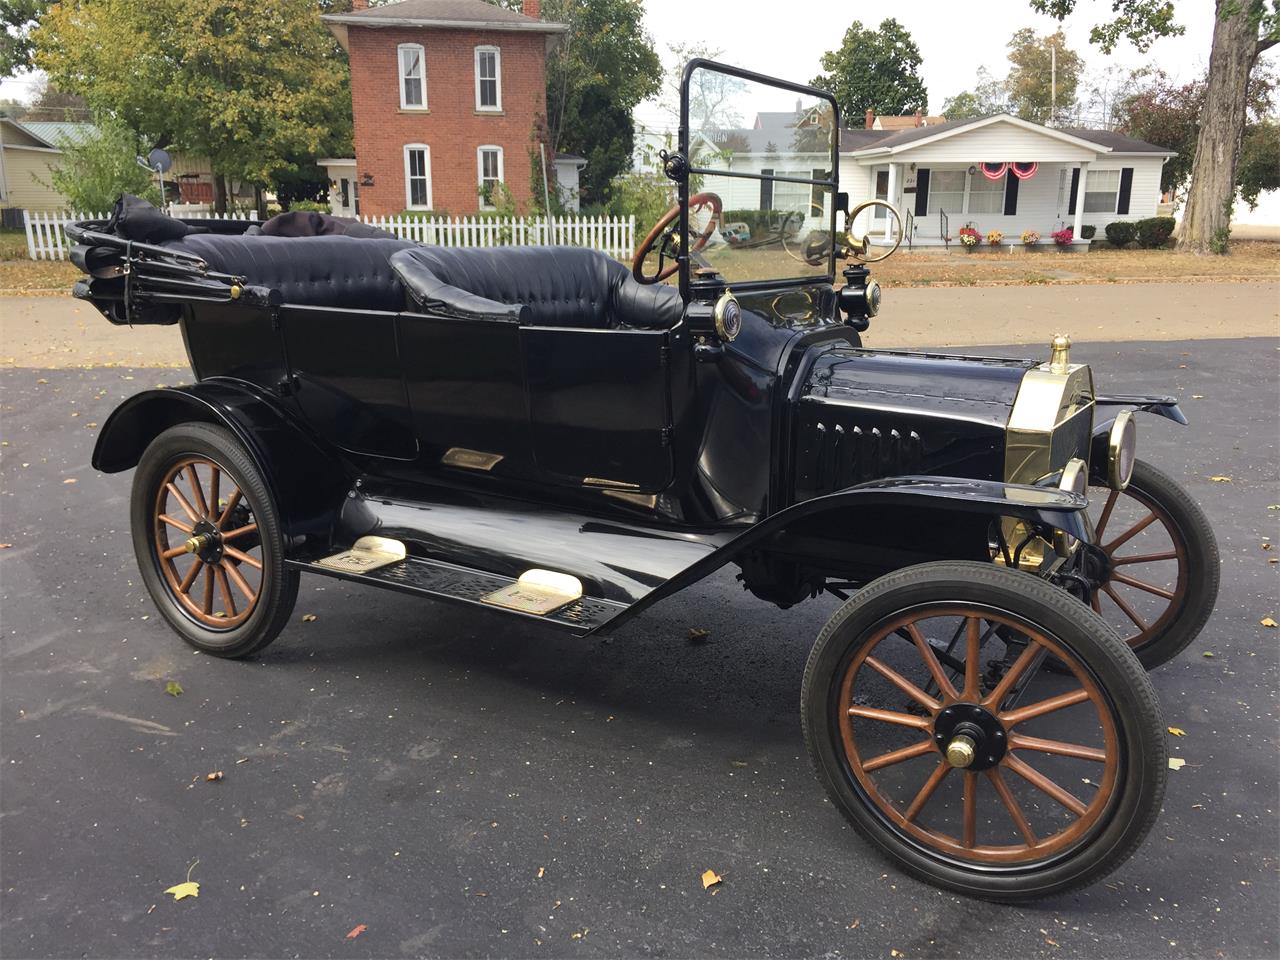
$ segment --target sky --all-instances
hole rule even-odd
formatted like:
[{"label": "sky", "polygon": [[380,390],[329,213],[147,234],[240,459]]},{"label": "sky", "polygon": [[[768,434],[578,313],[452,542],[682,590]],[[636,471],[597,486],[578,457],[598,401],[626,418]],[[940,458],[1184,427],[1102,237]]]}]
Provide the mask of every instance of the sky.
[{"label": "sky", "polygon": [[[893,16],[909,30],[923,54],[922,72],[930,97],[930,112],[937,113],[945,99],[971,86],[981,65],[1001,77],[1007,72],[1007,40],[1018,28],[1031,27],[1041,34],[1053,32],[1057,22],[1032,12],[1027,0],[986,0],[980,3],[957,4],[935,0],[898,0],[890,5],[832,3],[828,0],[786,0],[767,4],[759,0],[644,0],[646,26],[665,62],[669,43],[705,43],[722,49],[724,61],[798,82],[808,82],[819,72],[818,61],[824,51],[838,47],[848,25],[857,18],[866,26],[876,26],[885,16]],[[1213,24],[1213,0],[1176,0],[1177,20],[1187,28],[1184,36],[1158,40],[1145,55],[1125,43],[1109,58],[1088,43],[1089,29],[1110,13],[1110,0],[1082,0],[1064,26],[1069,46],[1084,57],[1087,69],[1094,72],[1115,63],[1127,69],[1154,64],[1184,82],[1201,75],[1207,67]],[[0,96],[26,99],[34,89],[28,77],[24,82],[0,81]],[[663,113],[654,102],[640,105],[635,119],[652,127],[664,125]]]}]

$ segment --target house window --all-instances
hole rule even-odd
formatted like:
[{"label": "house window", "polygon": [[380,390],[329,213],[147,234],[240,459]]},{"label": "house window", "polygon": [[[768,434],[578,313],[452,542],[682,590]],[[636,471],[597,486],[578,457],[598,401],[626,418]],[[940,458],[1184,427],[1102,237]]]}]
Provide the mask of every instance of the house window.
[{"label": "house window", "polygon": [[492,46],[475,47],[475,65],[476,109],[482,111],[501,111],[501,61],[499,48]]},{"label": "house window", "polygon": [[1083,209],[1083,213],[1115,213],[1117,205],[1117,198],[1120,184],[1121,170],[1087,170]]},{"label": "house window", "polygon": [[942,170],[934,169],[930,177],[928,199],[928,214],[935,214],[941,210],[950,215],[962,214],[964,210],[964,200],[967,174],[965,170]]},{"label": "house window", "polygon": [[425,58],[423,46],[418,44],[403,44],[398,47],[400,85],[400,105],[402,109],[427,109],[426,95]]},{"label": "house window", "polygon": [[[811,201],[810,184],[774,181],[773,190],[773,208],[780,211],[806,213]],[[809,170],[781,170],[775,175],[800,179],[809,179]]]},{"label": "house window", "polygon": [[430,163],[430,147],[424,144],[411,144],[404,147],[406,198],[406,207],[412,209],[430,209],[432,205],[431,170]]},{"label": "house window", "polygon": [[494,209],[497,197],[497,187],[503,180],[503,151],[500,146],[480,146],[477,151],[478,177],[481,209]]},{"label": "house window", "polygon": [[1002,214],[1005,185],[1004,177],[991,181],[979,171],[970,176],[967,214]]}]

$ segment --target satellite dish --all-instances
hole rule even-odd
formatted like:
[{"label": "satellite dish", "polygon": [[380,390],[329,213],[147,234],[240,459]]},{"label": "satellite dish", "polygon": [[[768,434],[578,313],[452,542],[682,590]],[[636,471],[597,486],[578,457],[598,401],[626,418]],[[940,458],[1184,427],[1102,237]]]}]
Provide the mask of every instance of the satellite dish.
[{"label": "satellite dish", "polygon": [[150,151],[147,158],[148,166],[153,170],[160,173],[168,172],[172,165],[172,158],[168,152],[159,148]]}]

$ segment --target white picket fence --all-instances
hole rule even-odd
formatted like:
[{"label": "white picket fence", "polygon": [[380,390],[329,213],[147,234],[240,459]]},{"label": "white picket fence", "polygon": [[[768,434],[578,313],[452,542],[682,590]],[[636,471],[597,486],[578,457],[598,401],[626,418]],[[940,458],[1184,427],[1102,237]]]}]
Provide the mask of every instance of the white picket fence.
[{"label": "white picket fence", "polygon": [[[635,247],[635,219],[634,215],[626,217],[509,217],[505,218],[457,217],[416,218],[408,217],[358,217],[361,222],[386,230],[403,239],[430,245],[478,247],[541,245],[571,245],[598,250],[618,259],[630,259]],[[29,256],[34,260],[65,260],[70,244],[64,232],[64,224],[81,220],[106,219],[103,214],[48,213],[23,210],[23,216]],[[252,215],[232,213],[224,215],[202,214],[205,219],[256,220]]]}]

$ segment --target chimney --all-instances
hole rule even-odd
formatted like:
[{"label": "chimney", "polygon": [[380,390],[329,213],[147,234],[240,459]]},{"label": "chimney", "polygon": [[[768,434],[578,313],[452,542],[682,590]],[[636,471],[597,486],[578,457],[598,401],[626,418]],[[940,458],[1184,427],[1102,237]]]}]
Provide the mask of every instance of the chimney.
[{"label": "chimney", "polygon": [[914,115],[914,126],[918,128],[924,125],[922,113],[918,108]]},{"label": "chimney", "polygon": [[523,0],[522,5],[522,13],[526,16],[535,19],[540,19],[541,4],[540,0]]},{"label": "chimney", "polygon": [[368,9],[369,7],[369,0],[352,0],[352,12]]},{"label": "chimney", "polygon": [[873,109],[867,108],[865,115],[865,129],[870,130],[874,128],[875,116]]}]

